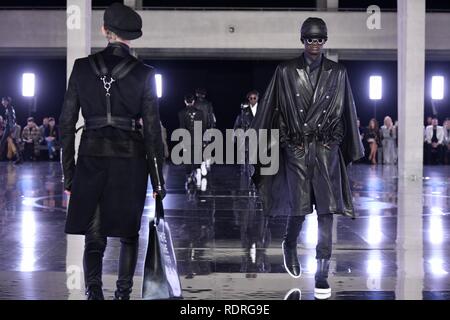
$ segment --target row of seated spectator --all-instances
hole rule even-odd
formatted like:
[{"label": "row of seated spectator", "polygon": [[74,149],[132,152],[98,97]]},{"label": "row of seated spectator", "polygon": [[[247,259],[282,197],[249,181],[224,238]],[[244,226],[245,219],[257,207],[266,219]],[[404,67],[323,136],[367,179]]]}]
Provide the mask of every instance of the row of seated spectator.
[{"label": "row of seated spectator", "polygon": [[[22,155],[23,160],[27,161],[46,160],[55,160],[59,159],[58,153],[59,147],[59,142],[58,131],[54,117],[44,117],[41,127],[37,125],[33,117],[28,117],[26,126],[22,129],[17,123],[7,139],[8,143],[4,146],[4,150],[0,150],[1,160],[12,160],[16,158],[19,151]],[[5,130],[5,124],[3,119],[0,115],[0,139],[3,135]]]},{"label": "row of seated spectator", "polygon": [[[380,129],[376,119],[371,119],[367,128],[360,127],[358,119],[358,126],[360,129],[360,136],[365,148],[365,159],[361,161],[373,164],[381,163],[386,164],[396,164],[398,155],[398,122],[393,123],[391,117],[387,116],[384,119],[384,124]],[[435,165],[450,164],[450,118],[445,119],[443,126],[439,126],[439,119],[436,117],[428,117],[423,132],[424,154],[423,153],[424,164],[429,165]]]},{"label": "row of seated spectator", "polygon": [[360,161],[376,165],[377,163],[390,164],[397,164],[397,137],[398,123],[392,121],[391,117],[387,116],[384,119],[384,123],[380,129],[376,119],[371,119],[366,129],[360,126],[360,122],[358,119],[358,124],[361,140],[365,149],[365,158]]}]

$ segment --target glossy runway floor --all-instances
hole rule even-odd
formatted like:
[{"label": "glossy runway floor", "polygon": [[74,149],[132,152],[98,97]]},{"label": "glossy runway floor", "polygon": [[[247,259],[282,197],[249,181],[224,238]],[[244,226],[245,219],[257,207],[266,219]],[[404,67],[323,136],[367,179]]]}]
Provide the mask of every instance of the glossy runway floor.
[{"label": "glossy runway floor", "polygon": [[[330,283],[333,289],[332,299],[450,299],[450,167],[425,167],[425,180],[407,182],[406,186],[398,182],[396,168],[391,166],[354,165],[350,171],[355,203],[359,217],[355,220],[337,216],[334,226],[334,250],[330,270]],[[290,278],[283,268],[281,246],[286,217],[279,217],[269,220],[261,215],[261,205],[248,186],[247,177],[240,174],[239,167],[214,166],[208,177],[207,191],[192,189],[187,192],[184,183],[184,168],[166,165],[165,173],[169,193],[165,201],[167,219],[172,230],[185,299],[283,299],[292,288],[302,289],[302,299],[313,299],[315,263],[315,243],[317,239],[317,221],[314,215],[309,216],[299,239],[300,258],[303,268],[303,276],[298,280]],[[68,199],[63,195],[61,170],[58,163],[25,163],[19,167],[0,162],[0,299],[83,299],[82,263],[83,237],[64,235],[65,211]],[[113,294],[118,261],[119,243],[117,239],[110,239],[104,262],[104,287],[106,297],[110,299]],[[136,273],[133,299],[139,299],[148,226],[154,207],[149,198],[142,222],[139,262]]]}]

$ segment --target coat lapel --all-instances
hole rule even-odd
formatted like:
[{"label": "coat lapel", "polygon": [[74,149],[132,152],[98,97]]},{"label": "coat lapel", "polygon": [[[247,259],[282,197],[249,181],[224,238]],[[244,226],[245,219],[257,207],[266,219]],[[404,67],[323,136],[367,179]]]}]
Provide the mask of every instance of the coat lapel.
[{"label": "coat lapel", "polygon": [[[308,75],[306,71],[306,63],[304,59],[303,55],[299,57],[298,62],[296,67],[296,71],[297,75],[296,76],[297,81],[296,82],[296,89],[299,94],[304,94],[308,97],[312,97],[314,93],[314,90],[311,83]],[[306,92],[298,92],[303,89],[306,89]]]},{"label": "coat lapel", "polygon": [[308,108],[307,119],[308,121],[313,116],[317,108],[320,104],[324,96],[327,92],[328,87],[327,85],[329,81],[330,77],[332,73],[332,65],[329,60],[323,57],[319,78],[313,97],[312,101],[312,105]]}]

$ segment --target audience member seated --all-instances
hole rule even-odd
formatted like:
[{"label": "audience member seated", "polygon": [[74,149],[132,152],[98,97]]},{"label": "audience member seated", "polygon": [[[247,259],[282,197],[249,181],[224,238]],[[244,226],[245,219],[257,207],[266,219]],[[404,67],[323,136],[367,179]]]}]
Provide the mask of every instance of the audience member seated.
[{"label": "audience member seated", "polygon": [[55,119],[51,117],[52,118],[48,118],[48,124],[44,129],[44,140],[46,143],[48,151],[48,155],[50,161],[55,159],[57,155],[56,148],[58,141],[58,132],[56,126]]},{"label": "audience member seated", "polygon": [[447,166],[448,165],[450,164],[450,119],[448,118],[447,118],[443,125],[444,131],[444,145],[443,150],[444,148],[443,154],[444,152],[444,162]]},{"label": "audience member seated", "polygon": [[380,144],[380,139],[379,128],[378,123],[376,119],[371,119],[365,135],[365,139],[370,148],[370,152],[368,155],[368,159],[370,163],[376,165],[377,163],[377,154],[378,148]]},{"label": "audience member seated", "polygon": [[29,160],[33,161],[37,160],[40,152],[39,146],[41,139],[40,129],[39,128],[34,121],[34,118],[31,117],[27,119],[27,125],[23,129],[22,135],[22,139],[24,144],[24,160]]},{"label": "audience member seated", "polygon": [[438,120],[435,116],[432,120],[432,124],[426,127],[425,134],[425,160],[426,158],[425,164],[443,164],[444,140],[444,128],[438,125]]}]

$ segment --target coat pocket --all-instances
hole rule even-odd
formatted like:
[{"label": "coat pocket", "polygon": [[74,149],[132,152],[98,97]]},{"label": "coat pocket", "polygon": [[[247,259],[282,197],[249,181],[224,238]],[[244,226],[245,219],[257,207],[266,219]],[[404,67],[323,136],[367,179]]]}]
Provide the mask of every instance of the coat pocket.
[{"label": "coat pocket", "polygon": [[301,158],[305,156],[305,149],[303,146],[291,144],[288,144],[286,148],[287,152],[289,153],[297,158]]}]

